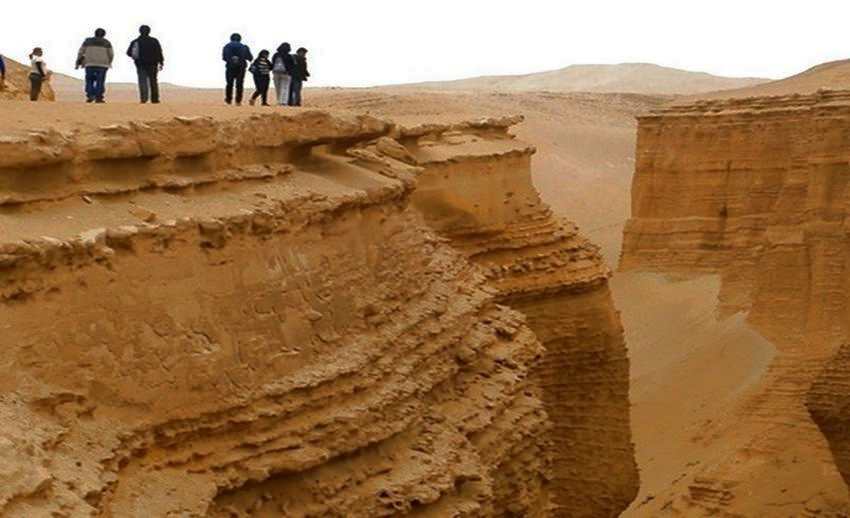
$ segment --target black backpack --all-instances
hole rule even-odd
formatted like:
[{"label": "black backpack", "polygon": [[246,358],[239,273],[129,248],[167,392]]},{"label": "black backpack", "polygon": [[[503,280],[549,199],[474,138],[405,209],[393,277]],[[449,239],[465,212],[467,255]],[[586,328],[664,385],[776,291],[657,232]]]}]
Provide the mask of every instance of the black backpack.
[{"label": "black backpack", "polygon": [[246,62],[244,55],[245,53],[244,46],[239,46],[238,51],[234,51],[229,58],[228,66],[235,67],[241,67],[245,66]]}]

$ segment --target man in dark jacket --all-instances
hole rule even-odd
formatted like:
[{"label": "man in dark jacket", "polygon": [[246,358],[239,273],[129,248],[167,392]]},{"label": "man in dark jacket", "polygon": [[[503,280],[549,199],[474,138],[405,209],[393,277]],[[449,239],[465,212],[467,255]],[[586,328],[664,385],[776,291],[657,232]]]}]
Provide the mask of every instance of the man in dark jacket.
[{"label": "man in dark jacket", "polygon": [[297,51],[294,57],[294,68],[290,90],[290,106],[302,106],[302,97],[301,93],[303,88],[303,84],[310,76],[308,69],[306,56],[308,52],[306,48],[301,47]]},{"label": "man in dark jacket", "polygon": [[5,89],[5,82],[6,72],[5,63],[4,59],[2,55],[0,55],[0,90]]},{"label": "man in dark jacket", "polygon": [[104,103],[105,87],[107,72],[111,67],[114,57],[113,45],[105,38],[106,31],[99,27],[95,32],[95,36],[86,39],[79,50],[76,66],[77,68],[84,67],[86,72],[86,94],[87,102]]},{"label": "man in dark jacket", "polygon": [[249,47],[241,42],[242,38],[240,34],[233,34],[229,42],[223,49],[222,58],[226,65],[226,95],[225,100],[227,104],[231,104],[234,100],[233,93],[234,85],[236,90],[236,94],[235,99],[236,105],[241,105],[243,97],[244,87],[244,80],[249,62],[254,61]]},{"label": "man in dark jacket", "polygon": [[154,105],[160,102],[158,79],[158,73],[164,67],[164,57],[160,43],[157,39],[150,36],[151,28],[145,24],[139,28],[140,36],[131,43],[127,51],[127,55],[134,60],[137,70],[140,98],[142,104],[147,103],[149,99]]}]

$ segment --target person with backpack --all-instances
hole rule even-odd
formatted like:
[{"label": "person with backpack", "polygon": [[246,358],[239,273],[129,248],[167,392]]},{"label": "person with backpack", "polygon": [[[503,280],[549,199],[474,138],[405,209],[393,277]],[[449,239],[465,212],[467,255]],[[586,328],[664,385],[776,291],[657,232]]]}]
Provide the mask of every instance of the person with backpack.
[{"label": "person with backpack", "polygon": [[272,68],[272,64],[269,59],[270,53],[268,50],[262,50],[251,66],[250,69],[254,79],[256,90],[252,96],[249,103],[252,106],[254,106],[258,98],[262,98],[262,106],[268,106],[268,94],[271,80],[270,75]]},{"label": "person with backpack", "polygon": [[226,90],[225,103],[230,104],[234,101],[233,91],[235,86],[236,93],[235,100],[237,106],[241,105],[243,97],[244,87],[244,80],[247,68],[247,64],[254,59],[249,47],[242,43],[242,38],[240,34],[236,33],[231,36],[230,41],[223,49],[222,58],[226,65]]},{"label": "person with backpack", "polygon": [[160,97],[158,81],[158,73],[164,68],[164,58],[161,44],[157,39],[150,36],[151,28],[143,24],[139,29],[140,36],[131,43],[127,51],[127,55],[134,60],[137,71],[140,99],[142,104],[146,104],[150,98],[151,103],[156,104],[160,103]]},{"label": "person with backpack", "polygon": [[292,106],[302,106],[302,94],[303,82],[307,81],[310,76],[308,69],[306,56],[308,52],[306,48],[301,47],[297,51],[294,57],[294,72],[292,78],[290,90],[290,100],[289,104]]},{"label": "person with backpack", "polygon": [[107,73],[111,67],[114,57],[114,51],[111,43],[105,37],[107,32],[101,28],[97,28],[94,36],[86,39],[79,50],[76,64],[76,68],[85,68],[86,76],[85,80],[86,88],[86,102],[104,103],[106,90],[105,86]]},{"label": "person with backpack", "polygon": [[283,43],[278,48],[272,60],[274,81],[278,104],[281,106],[288,106],[290,99],[290,89],[295,66],[295,62],[291,53],[291,45],[288,43]]},{"label": "person with backpack", "polygon": [[43,58],[43,50],[37,46],[29,55],[31,66],[29,77],[31,86],[30,93],[30,100],[34,102],[39,100],[44,80],[49,80],[51,73],[47,68]]}]

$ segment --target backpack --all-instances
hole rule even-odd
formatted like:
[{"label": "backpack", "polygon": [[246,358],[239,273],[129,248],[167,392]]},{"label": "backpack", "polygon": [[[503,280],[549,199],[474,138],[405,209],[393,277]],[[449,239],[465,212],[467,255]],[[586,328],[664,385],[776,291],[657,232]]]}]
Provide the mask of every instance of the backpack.
[{"label": "backpack", "polygon": [[287,73],[285,62],[285,58],[283,55],[279,55],[275,61],[273,65],[273,72],[278,73]]},{"label": "backpack", "polygon": [[237,48],[231,48],[231,55],[228,61],[228,66],[235,67],[243,67],[246,63],[244,56],[245,53],[244,46],[240,46]]}]

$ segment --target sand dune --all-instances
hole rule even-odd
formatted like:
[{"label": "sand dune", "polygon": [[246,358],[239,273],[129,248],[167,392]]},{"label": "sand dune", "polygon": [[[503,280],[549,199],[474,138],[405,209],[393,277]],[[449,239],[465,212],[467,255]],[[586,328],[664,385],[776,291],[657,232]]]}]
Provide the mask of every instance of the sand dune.
[{"label": "sand dune", "polygon": [[684,95],[751,86],[769,81],[761,78],[740,78],[722,77],[700,72],[695,72],[642,63],[626,63],[615,65],[574,65],[558,70],[523,75],[505,76],[486,76],[452,81],[430,82],[410,85],[411,88],[423,88],[439,90],[488,90],[512,92],[533,91],[612,93],[635,93],[661,95]]},{"label": "sand dune", "polygon": [[803,72],[784,79],[764,83],[749,87],[708,93],[697,97],[707,99],[718,99],[801,94],[810,94],[822,89],[837,90],[850,88],[850,60],[842,60],[820,64]]}]

